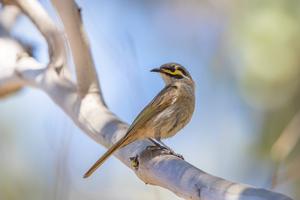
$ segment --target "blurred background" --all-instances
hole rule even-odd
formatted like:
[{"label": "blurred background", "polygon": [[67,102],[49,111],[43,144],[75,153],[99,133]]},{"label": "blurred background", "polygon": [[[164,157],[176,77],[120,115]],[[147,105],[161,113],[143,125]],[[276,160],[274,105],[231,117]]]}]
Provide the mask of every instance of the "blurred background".
[{"label": "blurred background", "polygon": [[[144,106],[153,98],[164,85],[160,77],[148,71],[153,68],[170,61],[181,63],[190,71],[197,85],[197,102],[195,114],[190,124],[175,137],[166,141],[169,146],[184,156],[186,160],[204,171],[230,180],[249,184],[282,192],[296,199],[300,199],[300,68],[300,1],[294,0],[189,0],[185,1],[179,0],[117,0],[113,1],[99,0],[77,0],[81,8],[85,29],[88,35],[105,99],[109,107],[123,120],[130,123]],[[105,150],[80,131],[64,113],[41,91],[30,88],[26,88],[12,96],[0,100],[0,199],[7,200],[68,200],[94,200],[98,199],[111,200],[154,200],[173,200],[179,198],[169,191],[153,186],[146,185],[137,178],[134,173],[114,158],[109,159],[98,172],[89,179],[82,179],[83,174]],[[33,54],[40,62],[47,63],[48,59],[47,46],[44,39],[26,17],[21,17],[13,29],[13,35],[32,48]],[[50,2],[46,0],[40,2],[57,23],[61,24]]]}]

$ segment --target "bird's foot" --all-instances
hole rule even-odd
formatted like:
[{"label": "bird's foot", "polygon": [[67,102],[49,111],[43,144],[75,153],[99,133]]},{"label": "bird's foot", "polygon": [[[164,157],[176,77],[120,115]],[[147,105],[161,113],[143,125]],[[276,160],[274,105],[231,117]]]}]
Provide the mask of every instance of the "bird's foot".
[{"label": "bird's foot", "polygon": [[154,144],[156,145],[147,146],[147,150],[152,151],[159,150],[163,150],[163,153],[166,154],[173,155],[183,160],[184,160],[184,157],[180,154],[175,153],[175,151],[174,151],[170,148],[166,146],[164,146],[156,142]]},{"label": "bird's foot", "polygon": [[173,155],[183,160],[184,160],[184,158],[181,154],[175,153],[172,149],[168,148],[165,147],[167,154]]},{"label": "bird's foot", "polygon": [[154,145],[150,145],[152,146],[148,146],[147,145],[146,150],[153,151],[162,149],[162,147],[160,146]]}]

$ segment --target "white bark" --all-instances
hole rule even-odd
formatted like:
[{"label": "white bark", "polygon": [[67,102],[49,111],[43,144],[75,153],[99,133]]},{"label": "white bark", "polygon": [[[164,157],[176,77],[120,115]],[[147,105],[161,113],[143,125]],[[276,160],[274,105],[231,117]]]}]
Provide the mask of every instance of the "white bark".
[{"label": "white bark", "polygon": [[34,0],[13,0],[18,7],[23,11],[23,13],[27,15],[40,31],[46,40],[48,45],[49,58],[50,62],[49,61],[48,67],[54,67],[58,73],[60,72],[66,64],[67,60],[66,57],[66,53],[65,42],[63,32],[60,32],[46,12],[42,7],[38,1]]},{"label": "white bark", "polygon": [[[54,46],[58,45],[53,38],[63,38],[58,30],[43,8],[39,5],[38,1],[30,0],[16,0],[17,4],[21,9],[37,26],[48,42],[49,48],[52,53],[50,64],[55,66],[53,67],[44,66],[31,57],[25,55],[24,50],[17,42],[0,45],[0,52],[10,47],[12,56],[8,57],[0,56],[0,92],[12,83],[17,83],[23,86],[31,86],[36,87],[44,91],[58,106],[62,108],[69,117],[82,129],[83,133],[87,134],[94,140],[105,147],[109,147],[126,133],[128,125],[123,122],[106,107],[104,102],[98,85],[98,81],[88,45],[82,34],[82,26],[79,15],[73,12],[76,7],[73,1],[69,0],[64,1],[54,0],[53,2],[60,15],[65,26],[65,30],[69,41],[76,69],[77,83],[74,83],[65,73],[57,74],[55,69],[66,63],[66,54],[60,51],[56,55]],[[225,180],[206,173],[195,167],[187,162],[172,155],[166,154],[163,150],[157,149],[146,149],[151,143],[145,140],[136,142],[120,150],[115,154],[118,158],[121,161],[137,174],[137,175],[144,183],[160,186],[168,189],[184,199],[205,200],[290,200],[291,198],[278,193],[254,187]],[[79,47],[83,49],[85,53],[78,53],[75,49]],[[74,23],[68,27],[66,21]],[[134,162],[129,160],[133,157],[137,159]],[[83,77],[88,77],[89,80],[84,81]],[[59,62],[53,61],[59,57]],[[3,39],[5,40],[14,41],[10,39]],[[73,5],[71,6],[63,7],[67,5]],[[87,169],[90,163],[87,163]]]},{"label": "white bark", "polygon": [[76,67],[77,80],[78,84],[78,92],[82,97],[88,93],[98,93],[100,92],[98,80],[92,57],[89,46],[88,40],[82,25],[82,22],[80,10],[76,4],[73,0],[63,0],[65,1],[57,0],[52,0],[52,2],[61,17],[72,53],[74,63]]},{"label": "white bark", "polygon": [[19,15],[20,11],[18,7],[12,5],[9,5],[5,6],[0,14],[0,23],[5,32],[9,32],[14,24],[14,23]]}]

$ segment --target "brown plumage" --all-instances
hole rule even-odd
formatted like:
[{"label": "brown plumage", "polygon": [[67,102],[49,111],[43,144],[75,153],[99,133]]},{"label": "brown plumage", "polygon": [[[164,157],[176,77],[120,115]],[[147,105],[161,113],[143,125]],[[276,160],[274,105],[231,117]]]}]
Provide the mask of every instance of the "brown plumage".
[{"label": "brown plumage", "polygon": [[190,75],[186,69],[179,64],[174,63],[170,63],[163,65],[159,68],[151,70],[154,72],[159,72],[162,76],[166,84],[163,90],[144,108],[132,123],[124,137],[110,147],[108,151],[88,170],[84,176],[84,179],[88,177],[98,168],[117,150],[137,140],[150,138],[156,140],[164,146],[164,145],[159,139],[164,138],[172,137],[189,122],[193,114],[195,102],[194,87],[194,83]]}]

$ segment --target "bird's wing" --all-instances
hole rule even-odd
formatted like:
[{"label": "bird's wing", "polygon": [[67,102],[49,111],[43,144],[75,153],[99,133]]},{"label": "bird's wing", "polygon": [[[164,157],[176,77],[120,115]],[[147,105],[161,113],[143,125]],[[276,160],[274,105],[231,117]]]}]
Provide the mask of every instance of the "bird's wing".
[{"label": "bird's wing", "polygon": [[141,127],[144,126],[145,123],[158,114],[163,110],[168,107],[174,102],[174,97],[175,99],[177,95],[175,95],[177,87],[177,86],[172,85],[168,85],[156,95],[154,99],[143,109],[135,119],[129,128],[126,135],[128,135],[134,132]]},{"label": "bird's wing", "polygon": [[176,86],[167,86],[140,112],[140,113],[129,128],[126,134],[117,142],[112,146],[109,149],[104,155],[100,157],[96,163],[85,173],[84,178],[88,177],[98,168],[118,149],[134,141],[137,138],[132,137],[136,130],[143,126],[146,122],[166,108],[171,105],[176,97],[175,92],[176,94]]}]

